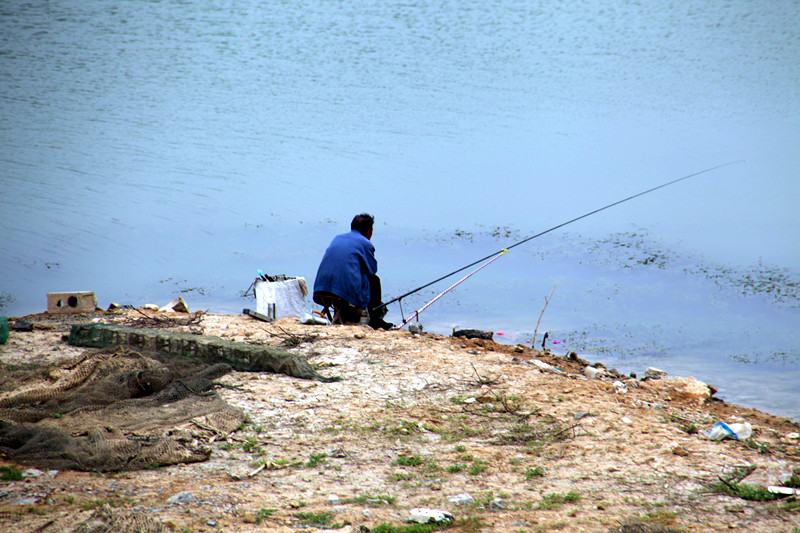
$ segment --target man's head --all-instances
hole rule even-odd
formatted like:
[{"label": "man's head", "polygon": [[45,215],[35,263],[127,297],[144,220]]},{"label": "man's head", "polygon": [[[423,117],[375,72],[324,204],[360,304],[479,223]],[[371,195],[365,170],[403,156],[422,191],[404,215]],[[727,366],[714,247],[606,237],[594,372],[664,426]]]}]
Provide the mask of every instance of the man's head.
[{"label": "man's head", "polygon": [[356,230],[358,231],[367,238],[371,239],[373,229],[374,221],[374,217],[366,213],[363,213],[355,216],[351,223],[351,230]]}]

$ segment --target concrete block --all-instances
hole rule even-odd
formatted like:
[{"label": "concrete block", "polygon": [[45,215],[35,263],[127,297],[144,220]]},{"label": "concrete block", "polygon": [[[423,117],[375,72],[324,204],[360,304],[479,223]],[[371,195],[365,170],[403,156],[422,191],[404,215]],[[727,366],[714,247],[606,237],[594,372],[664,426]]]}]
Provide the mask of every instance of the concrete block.
[{"label": "concrete block", "polygon": [[53,314],[83,313],[94,312],[97,306],[97,300],[93,292],[89,291],[82,292],[71,292],[47,293],[47,312]]}]

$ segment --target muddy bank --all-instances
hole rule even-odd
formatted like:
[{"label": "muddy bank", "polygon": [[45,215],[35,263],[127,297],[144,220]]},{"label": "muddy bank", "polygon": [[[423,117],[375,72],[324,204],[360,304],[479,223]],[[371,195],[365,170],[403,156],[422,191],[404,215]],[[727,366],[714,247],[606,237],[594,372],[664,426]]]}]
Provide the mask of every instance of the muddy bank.
[{"label": "muddy bank", "polygon": [[[635,379],[610,373],[591,379],[581,356],[559,357],[485,340],[339,326],[306,326],[291,318],[268,324],[246,316],[154,314],[148,319],[131,310],[80,317],[32,316],[33,332],[15,332],[0,350],[2,368],[41,367],[41,380],[58,381],[52,363],[68,367],[71,361],[93,354],[90,349],[71,346],[63,340],[72,322],[96,320],[135,327],[158,328],[286,349],[304,357],[319,371],[344,378],[340,382],[324,383],[271,373],[231,372],[218,379],[213,394],[246,416],[239,429],[205,436],[211,451],[208,460],[128,472],[104,473],[34,470],[22,479],[0,481],[0,526],[25,531],[75,531],[93,524],[113,524],[117,530],[235,531],[292,530],[298,527],[359,531],[387,524],[401,529],[414,509],[424,508],[452,513],[457,531],[620,531],[629,526],[638,531],[790,531],[800,526],[797,501],[792,497],[760,502],[740,496],[764,498],[766,485],[786,484],[794,468],[800,467],[799,426],[791,421],[713,399],[707,386],[692,379]],[[710,441],[704,434],[717,422],[749,422],[753,435],[747,440]],[[34,466],[0,457],[4,477],[12,478]],[[7,394],[19,385],[5,380],[0,395]]]}]

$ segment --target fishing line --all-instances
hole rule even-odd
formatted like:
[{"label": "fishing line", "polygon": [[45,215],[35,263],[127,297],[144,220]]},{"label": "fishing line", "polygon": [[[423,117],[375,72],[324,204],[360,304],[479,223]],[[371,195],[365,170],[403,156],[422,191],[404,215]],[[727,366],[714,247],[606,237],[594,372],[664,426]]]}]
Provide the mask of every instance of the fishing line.
[{"label": "fishing line", "polygon": [[[597,209],[552,227],[513,244],[499,251],[482,258],[408,292],[374,308],[376,310],[381,309],[408,296],[491,258],[496,259],[501,256],[508,250],[563,227],[615,206],[663,188],[699,175],[728,166],[743,162],[743,160],[737,160],[708,168],[659,185]],[[413,314],[412,318],[417,315],[447,292],[488,264],[488,262],[449,288]],[[403,325],[407,324],[411,319],[404,321]]]},{"label": "fishing line", "polygon": [[416,317],[418,319],[419,314],[451,290],[476,273],[500,257],[508,250],[504,249],[499,252],[493,257],[478,268],[474,270],[449,287],[414,313],[399,326],[397,326],[397,330],[403,327]]}]

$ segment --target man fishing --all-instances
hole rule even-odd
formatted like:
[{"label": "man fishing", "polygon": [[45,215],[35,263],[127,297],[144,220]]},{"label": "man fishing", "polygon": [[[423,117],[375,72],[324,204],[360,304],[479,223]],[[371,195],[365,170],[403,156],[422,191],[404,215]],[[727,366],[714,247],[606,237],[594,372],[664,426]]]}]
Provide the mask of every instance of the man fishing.
[{"label": "man fishing", "polygon": [[[383,320],[386,313],[386,307],[382,305],[380,280],[377,275],[377,262],[374,255],[375,247],[370,241],[373,234],[374,216],[364,213],[355,216],[351,223],[351,231],[334,237],[324,254],[315,278],[313,300],[324,308],[330,320],[335,323],[359,323],[364,309],[369,311],[369,325],[374,329],[391,329],[394,325]],[[330,317],[330,307],[334,308],[334,316]]]}]

